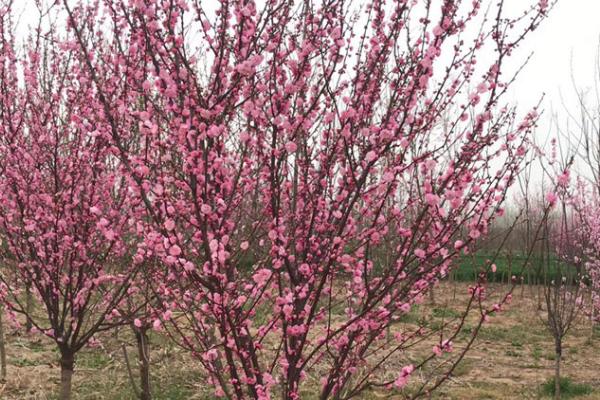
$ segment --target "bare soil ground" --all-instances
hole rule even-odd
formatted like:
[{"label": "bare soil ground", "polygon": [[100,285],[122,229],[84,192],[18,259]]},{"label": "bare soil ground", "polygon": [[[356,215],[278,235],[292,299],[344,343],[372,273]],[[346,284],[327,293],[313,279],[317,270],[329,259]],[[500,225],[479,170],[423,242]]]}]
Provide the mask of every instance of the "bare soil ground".
[{"label": "bare soil ground", "polygon": [[[537,399],[544,398],[540,389],[541,385],[553,377],[555,360],[553,340],[542,319],[544,312],[539,310],[537,286],[525,286],[515,288],[512,302],[505,310],[484,324],[473,347],[467,354],[451,378],[433,397],[437,399]],[[590,394],[578,397],[580,399],[600,399],[600,330],[593,329],[589,320],[582,315],[564,340],[562,375],[569,378],[575,383],[588,385],[592,390]],[[458,303],[450,293],[455,291],[453,285],[446,284],[437,290],[437,307],[444,306],[460,311],[460,299]],[[493,288],[496,293],[507,291],[505,287],[497,286]],[[427,308],[436,307],[428,303]]]},{"label": "bare soil ground", "polygon": [[[537,287],[526,286],[515,290],[512,302],[506,310],[494,317],[482,327],[474,346],[458,366],[450,379],[430,398],[437,399],[544,399],[540,386],[553,375],[554,354],[551,336],[545,328],[538,308]],[[101,337],[102,346],[83,350],[77,360],[74,378],[74,398],[81,400],[124,400],[135,399],[125,364],[122,344],[127,348],[134,376],[137,381],[135,360],[136,350],[126,329],[116,335]],[[7,326],[8,379],[0,387],[0,399],[46,400],[56,398],[54,394],[59,380],[58,356],[51,341],[36,335],[27,336],[19,335]],[[153,343],[151,370],[154,396],[156,400],[211,399],[210,391],[204,386],[201,372],[189,355],[155,332],[149,340]],[[577,399],[600,399],[600,330],[593,330],[589,321],[582,316],[565,340],[563,371],[573,382],[588,385],[593,391]],[[416,320],[422,317],[431,319],[457,315],[463,310],[467,295],[467,283],[446,283],[435,289],[435,303],[429,301],[411,312]],[[465,327],[467,332],[456,341],[457,349],[466,342],[475,317],[469,318]],[[494,291],[499,294],[508,290],[503,286],[495,286]],[[369,393],[364,398],[381,398],[377,393]],[[432,348],[426,342],[419,351]]]}]

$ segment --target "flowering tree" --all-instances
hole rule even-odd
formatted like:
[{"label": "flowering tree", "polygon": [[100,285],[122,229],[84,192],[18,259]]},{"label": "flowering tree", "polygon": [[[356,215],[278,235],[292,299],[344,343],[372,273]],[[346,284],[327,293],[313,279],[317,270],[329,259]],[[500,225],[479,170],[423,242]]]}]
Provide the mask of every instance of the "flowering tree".
[{"label": "flowering tree", "polygon": [[[559,171],[551,174],[555,177],[552,190],[547,193],[545,199],[549,211],[554,208],[552,213],[546,212],[542,218],[543,234],[539,249],[539,259],[542,265],[544,276],[543,283],[542,312],[542,318],[554,341],[555,355],[554,388],[554,398],[561,399],[561,365],[564,339],[571,329],[577,318],[583,309],[583,292],[585,288],[583,277],[584,272],[581,267],[583,248],[580,233],[576,227],[579,221],[573,207],[573,191],[570,185],[570,168],[573,162],[573,156],[566,164],[558,167]],[[556,169],[556,160],[555,141],[553,141],[553,150],[550,166]]]},{"label": "flowering tree", "polygon": [[[36,285],[41,293],[55,293],[58,283],[69,285],[75,278],[61,268],[74,258],[86,271],[103,271],[97,259],[126,253],[122,243],[128,212],[143,242],[134,248],[133,267],[157,257],[166,268],[152,268],[153,294],[161,310],[155,313],[154,329],[161,329],[198,357],[218,395],[232,398],[269,398],[274,391],[284,398],[297,399],[318,373],[319,398],[353,398],[372,388],[404,388],[415,367],[402,354],[424,331],[405,331],[398,322],[451,267],[453,257],[487,232],[528,150],[530,132],[536,122],[535,110],[521,118],[501,101],[513,77],[502,75],[506,61],[528,33],[536,28],[549,8],[547,0],[539,1],[517,16],[504,15],[502,0],[484,17],[481,1],[377,1],[361,4],[334,0],[316,3],[273,0],[259,6],[252,1],[221,0],[216,9],[206,9],[201,1],[63,1],[67,16],[66,38],[54,41],[54,59],[66,61],[59,70],[68,78],[59,101],[23,100],[30,134],[4,135],[20,145],[11,147],[7,140],[8,158],[29,154],[28,168],[6,175],[6,188],[23,187],[26,209],[19,211],[20,191],[8,192],[3,213],[20,223],[6,227],[13,254],[38,256],[43,247],[37,241],[59,228],[79,240],[80,251],[72,254],[54,233],[60,257],[49,267],[35,259],[17,265],[22,272],[37,268]],[[101,303],[109,311],[129,282],[110,274],[102,275],[103,285],[81,278],[83,293],[88,296],[110,286]],[[55,209],[75,214],[65,225],[46,230],[41,203],[53,200],[66,186],[78,192]],[[68,182],[60,185],[46,181],[53,176],[37,166],[40,160],[71,159],[57,175]],[[431,358],[450,350],[452,334],[443,335]],[[54,114],[54,120],[43,125],[33,117],[38,109]],[[392,358],[405,365],[392,376],[385,369]],[[28,87],[39,87],[40,74],[29,74]],[[420,388],[419,395],[439,386],[441,379]],[[129,186],[126,200],[118,176],[121,173]],[[485,294],[479,284],[471,291],[477,301]],[[41,152],[65,141],[63,152]],[[66,343],[65,331],[55,329],[54,336]],[[35,253],[25,253],[31,236]],[[38,279],[56,272],[62,279]]]},{"label": "flowering tree", "polygon": [[577,219],[578,229],[575,230],[576,240],[576,245],[581,257],[581,262],[585,268],[585,272],[589,278],[590,294],[590,307],[586,310],[589,315],[592,322],[592,330],[596,322],[600,321],[600,248],[599,244],[600,236],[600,227],[598,223],[600,217],[599,206],[599,200],[597,194],[597,186],[584,182],[580,179],[578,182],[577,189],[571,198],[574,211]]},{"label": "flowering tree", "polygon": [[[501,78],[503,63],[528,32],[537,26],[548,6],[544,0],[514,20],[503,16],[501,3],[492,24],[482,23],[480,34],[469,47],[459,36],[478,20],[480,1],[464,5],[456,1],[414,3],[374,1],[354,15],[350,4],[334,1],[318,4],[271,1],[260,8],[252,2],[222,1],[217,10],[205,10],[201,3],[132,1],[128,6],[106,0],[105,29],[90,33],[98,8],[66,1],[72,35],[70,49],[84,55],[79,79],[94,81],[97,92],[89,100],[93,111],[83,116],[112,141],[129,176],[134,194],[147,211],[138,217],[145,230],[145,241],[136,256],[139,260],[158,255],[169,268],[154,290],[163,300],[165,329],[198,356],[220,396],[267,398],[275,386],[288,398],[296,398],[313,371],[319,370],[321,398],[350,398],[371,387],[404,386],[413,369],[409,364],[394,378],[378,374],[392,356],[400,356],[411,335],[385,333],[449,269],[452,256],[485,232],[527,150],[527,134],[536,120],[533,112],[512,129],[515,113],[499,103],[510,79]],[[487,44],[495,51],[494,60],[478,71],[476,54]],[[128,146],[131,136],[139,137],[139,146]],[[456,238],[462,227],[467,227],[468,237]],[[449,52],[449,65],[441,59],[443,50]]]},{"label": "flowering tree", "polygon": [[599,93],[600,74],[600,46],[595,58],[594,75],[587,80],[589,87],[581,87],[574,83],[574,91],[577,101],[577,108],[565,110],[567,117],[567,123],[557,129],[563,133],[561,141],[569,146],[575,157],[576,183],[569,194],[568,203],[577,220],[574,232],[575,237],[574,242],[589,279],[591,294],[591,306],[588,311],[592,322],[592,327],[600,319],[600,246],[598,241],[600,237],[600,214],[599,210],[600,202],[600,128],[597,116],[600,111]]},{"label": "flowering tree", "polygon": [[[23,56],[19,57],[9,36],[10,10],[0,3],[0,16],[2,36],[0,62],[0,233],[6,245],[3,249],[3,269],[0,278],[3,284],[3,300],[12,314],[21,314],[40,332],[54,340],[60,353],[61,377],[60,399],[69,399],[76,352],[93,340],[96,334],[122,322],[115,311],[122,302],[138,271],[131,262],[126,238],[133,236],[126,200],[126,182],[118,172],[118,164],[109,144],[92,125],[79,116],[89,114],[91,105],[86,100],[95,93],[92,82],[79,79],[73,56],[65,46],[47,46],[53,41],[58,43],[61,37],[51,34],[56,27],[51,25],[44,41],[41,25],[32,36]],[[23,296],[24,288],[30,283],[37,306],[29,308]]]}]

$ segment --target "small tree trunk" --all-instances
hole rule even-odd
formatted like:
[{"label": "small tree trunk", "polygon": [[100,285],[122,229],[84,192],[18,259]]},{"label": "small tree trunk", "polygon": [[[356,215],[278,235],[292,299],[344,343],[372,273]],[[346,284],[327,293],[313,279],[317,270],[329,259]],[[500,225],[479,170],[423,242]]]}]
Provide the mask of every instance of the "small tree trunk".
[{"label": "small tree trunk", "polygon": [[589,338],[590,342],[593,340],[594,336],[595,323],[594,318],[595,317],[594,315],[593,306],[592,309],[590,317],[590,336]]},{"label": "small tree trunk", "polygon": [[457,280],[453,280],[453,301],[457,300],[456,299],[458,283]]},{"label": "small tree trunk", "polygon": [[59,400],[71,400],[72,382],[72,378],[74,370],[74,356],[73,352],[69,349],[61,351],[61,358],[60,362],[61,368],[61,374],[60,391]]},{"label": "small tree trunk", "polygon": [[136,329],[135,331],[138,349],[138,358],[140,377],[140,400],[151,400],[150,379],[149,351],[147,329],[143,328],[144,329]]},{"label": "small tree trunk", "polygon": [[591,308],[590,319],[591,326],[590,335],[590,341],[592,341],[594,336],[595,320],[595,313],[594,300],[593,293],[590,293],[590,310]]},{"label": "small tree trunk", "polygon": [[560,387],[560,368],[562,352],[562,344],[560,339],[556,339],[555,350],[556,354],[555,363],[555,377],[554,381],[555,385],[555,399],[558,400],[561,398]]},{"label": "small tree trunk", "polygon": [[7,370],[6,351],[5,348],[5,337],[3,323],[3,317],[4,307],[0,305],[0,382],[6,382]]},{"label": "small tree trunk", "polygon": [[33,302],[31,290],[31,283],[27,281],[26,286],[26,332],[29,333],[32,331],[32,322],[30,316],[32,312],[33,304]]}]

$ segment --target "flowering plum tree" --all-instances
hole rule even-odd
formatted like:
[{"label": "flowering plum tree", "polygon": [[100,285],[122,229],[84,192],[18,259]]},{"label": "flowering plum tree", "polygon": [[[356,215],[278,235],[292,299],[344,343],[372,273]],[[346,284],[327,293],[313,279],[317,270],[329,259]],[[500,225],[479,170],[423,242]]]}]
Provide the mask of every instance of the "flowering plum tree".
[{"label": "flowering plum tree", "polygon": [[[201,1],[172,0],[90,1],[64,0],[68,37],[54,42],[59,55],[71,54],[65,73],[74,92],[67,102],[49,102],[47,108],[56,112],[51,132],[66,132],[72,146],[64,145],[76,177],[96,170],[100,187],[89,180],[68,181],[78,192],[75,222],[69,230],[95,226],[85,238],[83,249],[110,255],[124,253],[120,240],[128,211],[143,242],[134,249],[133,266],[157,257],[166,268],[153,268],[153,292],[161,309],[152,323],[198,357],[219,397],[268,399],[274,392],[287,399],[299,399],[301,391],[316,379],[320,398],[351,398],[373,388],[404,388],[416,367],[403,355],[406,347],[423,335],[423,329],[403,330],[399,321],[451,267],[453,258],[486,233],[523,161],[537,116],[535,110],[521,117],[501,101],[514,77],[505,73],[506,61],[530,31],[536,28],[550,7],[547,0],[536,2],[516,17],[505,14],[502,0],[484,13],[481,1],[374,1],[365,3],[330,0],[319,2],[221,0],[213,10]],[[430,359],[451,349],[451,334],[441,337]],[[20,229],[38,229],[44,218],[27,215]],[[6,215],[19,215],[18,202],[6,199]],[[391,376],[386,367],[393,358],[403,366]],[[128,185],[127,202],[122,196],[118,170]],[[29,147],[29,134],[20,134],[21,146],[14,153]],[[440,385],[440,380],[421,387],[418,396]],[[18,186],[45,180],[19,177]],[[485,293],[479,284],[471,292],[480,301]],[[108,274],[111,289],[120,280]],[[35,172],[36,152],[27,174]],[[68,104],[69,119],[58,106]]]},{"label": "flowering plum tree", "polygon": [[592,322],[592,330],[595,324],[600,320],[600,246],[598,241],[600,240],[600,227],[597,222],[600,216],[599,207],[599,200],[597,194],[597,185],[579,179],[576,189],[570,199],[577,220],[578,226],[574,233],[576,236],[576,245],[581,262],[584,267],[584,271],[589,279],[590,293],[590,306],[586,311],[589,315]]},{"label": "flowering plum tree", "polygon": [[[46,46],[51,41],[60,41],[60,37],[51,34],[43,41],[41,29],[34,34],[26,49],[26,55],[19,57],[9,36],[10,10],[0,5],[0,16],[2,37],[0,59],[0,232],[4,243],[3,250],[2,288],[5,304],[13,314],[21,314],[39,331],[55,341],[60,353],[61,377],[60,399],[69,399],[76,352],[94,339],[94,335],[122,322],[114,311],[127,294],[138,268],[130,262],[129,249],[126,240],[132,232],[126,202],[126,182],[118,172],[118,164],[109,144],[94,127],[79,116],[89,114],[91,105],[86,100],[95,93],[92,82],[79,79],[73,55],[66,46]],[[37,306],[29,308],[23,296],[23,289],[30,283]]]},{"label": "flowering plum tree", "polygon": [[578,216],[573,207],[573,189],[570,183],[570,170],[574,160],[573,155],[564,163],[557,162],[557,142],[552,140],[552,150],[549,165],[546,171],[552,181],[553,188],[545,195],[546,211],[541,218],[543,233],[538,250],[544,276],[543,283],[543,295],[539,301],[543,304],[540,308],[544,322],[554,341],[555,355],[554,382],[554,398],[561,399],[561,367],[564,339],[573,326],[584,305],[583,300],[583,293],[585,286],[581,267],[583,246],[580,236],[583,230],[577,228]]},{"label": "flowering plum tree", "polygon": [[597,116],[600,111],[599,90],[600,77],[597,73],[600,69],[600,46],[595,58],[594,70],[596,74],[586,81],[589,87],[580,87],[574,83],[574,92],[577,103],[575,110],[567,110],[567,123],[558,131],[563,133],[561,141],[569,146],[575,158],[574,171],[577,172],[576,181],[568,195],[567,201],[572,212],[577,219],[576,224],[577,228],[573,232],[574,237],[573,241],[589,279],[591,294],[591,306],[588,310],[592,324],[597,323],[600,317],[600,227],[599,223],[600,189],[600,128]]},{"label": "flowering plum tree", "polygon": [[[371,2],[354,15],[352,5],[342,1],[308,2],[270,1],[261,6],[249,1],[221,1],[217,10],[207,10],[200,2],[104,1],[106,13],[103,27],[91,32],[99,7],[66,1],[73,40],[66,44],[86,62],[78,71],[79,79],[94,82],[96,93],[89,99],[91,111],[81,117],[112,141],[129,176],[133,194],[147,209],[139,218],[146,237],[135,258],[159,256],[169,268],[154,290],[164,299],[164,328],[202,362],[219,396],[267,398],[275,387],[286,398],[299,398],[302,382],[310,382],[310,372],[320,371],[320,398],[348,398],[372,387],[404,387],[414,367],[407,365],[393,379],[380,372],[392,356],[401,357],[410,336],[399,330],[385,334],[450,267],[452,256],[485,233],[527,150],[527,134],[537,118],[534,112],[513,126],[517,114],[499,102],[511,78],[502,79],[502,65],[526,34],[537,26],[549,6],[544,0],[513,20],[503,15],[501,2],[492,23],[482,22],[478,36],[468,45],[461,36],[478,18],[481,2]],[[494,59],[479,69],[477,53],[488,48]],[[460,228],[467,228],[467,237],[457,238]],[[127,144],[137,137],[138,147]]]}]

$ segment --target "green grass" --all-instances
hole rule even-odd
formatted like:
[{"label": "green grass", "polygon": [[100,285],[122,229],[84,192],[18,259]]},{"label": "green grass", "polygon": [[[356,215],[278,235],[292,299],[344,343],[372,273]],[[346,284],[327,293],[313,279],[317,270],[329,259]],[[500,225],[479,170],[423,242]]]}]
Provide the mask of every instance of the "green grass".
[{"label": "green grass", "polygon": [[592,333],[592,338],[595,339],[600,339],[600,325],[597,324],[593,326]]},{"label": "green grass", "polygon": [[400,322],[409,324],[413,323],[414,324],[418,323],[422,320],[422,316],[418,305],[414,305],[408,313],[401,315],[399,319]]},{"label": "green grass", "polygon": [[[593,390],[592,387],[586,384],[580,384],[572,382],[570,378],[566,377],[560,377],[560,390],[562,398],[568,398],[590,394]],[[542,386],[542,393],[546,396],[554,396],[555,390],[555,382],[554,377],[545,382]]]},{"label": "green grass", "polygon": [[112,360],[107,354],[99,352],[87,351],[82,351],[79,355],[76,361],[77,367],[89,369],[102,369],[112,362]]},{"label": "green grass", "polygon": [[454,280],[465,282],[475,281],[480,273],[485,272],[488,282],[510,282],[511,276],[515,276],[519,279],[523,278],[523,283],[528,284],[536,284],[541,282],[554,280],[561,276],[575,276],[575,269],[568,266],[563,263],[559,263],[555,260],[547,267],[542,265],[542,261],[539,257],[533,256],[528,259],[525,255],[499,255],[493,262],[497,268],[496,273],[492,272],[490,266],[492,263],[493,255],[483,254],[479,253],[472,255],[466,255],[462,256],[456,261],[457,265],[451,274]]},{"label": "green grass", "polygon": [[20,367],[37,366],[42,364],[41,362],[37,361],[30,360],[25,358],[16,358],[11,361],[11,364]]},{"label": "green grass", "polygon": [[154,398],[157,400],[180,400],[189,399],[194,393],[193,388],[188,387],[181,385],[170,385],[163,388],[160,387],[155,389]]},{"label": "green grass", "polygon": [[452,319],[461,317],[462,315],[461,313],[456,311],[456,310],[449,308],[441,307],[437,307],[432,310],[432,316],[436,318]]},{"label": "green grass", "polygon": [[474,361],[471,359],[467,358],[463,358],[457,365],[453,371],[451,376],[458,377],[464,376],[466,375],[473,370],[474,366]]},{"label": "green grass", "polygon": [[506,356],[513,357],[522,357],[522,356],[519,352],[512,350],[507,350],[505,353]]}]

